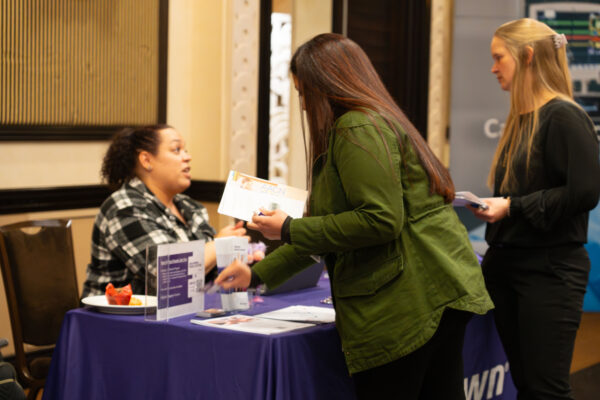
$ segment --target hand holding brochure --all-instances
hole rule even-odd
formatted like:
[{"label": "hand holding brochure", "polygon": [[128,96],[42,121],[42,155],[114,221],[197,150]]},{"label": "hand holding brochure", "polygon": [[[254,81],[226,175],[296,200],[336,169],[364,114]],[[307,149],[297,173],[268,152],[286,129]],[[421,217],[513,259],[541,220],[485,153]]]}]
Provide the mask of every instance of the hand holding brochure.
[{"label": "hand holding brochure", "polygon": [[455,193],[455,198],[453,202],[453,205],[458,207],[463,206],[469,205],[476,208],[480,208],[482,210],[487,210],[488,206],[483,200],[472,193],[468,191],[461,191]]},{"label": "hand holding brochure", "polygon": [[298,218],[302,217],[308,193],[306,190],[299,189],[270,181],[261,179],[235,171],[230,171],[223,195],[218,210],[219,213],[250,222],[254,213],[259,211],[260,208],[270,210],[281,209],[293,218]]}]

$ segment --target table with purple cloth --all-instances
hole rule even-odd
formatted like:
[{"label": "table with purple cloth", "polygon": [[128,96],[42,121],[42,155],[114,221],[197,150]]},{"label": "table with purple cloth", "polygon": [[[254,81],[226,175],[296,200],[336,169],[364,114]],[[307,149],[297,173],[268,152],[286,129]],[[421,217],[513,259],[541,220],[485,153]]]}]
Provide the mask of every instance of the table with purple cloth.
[{"label": "table with purple cloth", "polygon": [[[128,399],[355,399],[352,381],[345,366],[339,338],[334,324],[325,324],[286,333],[271,335],[262,335],[196,325],[191,323],[192,315],[174,318],[168,321],[146,321],[143,315],[130,316],[106,314],[82,307],[66,314],[53,358],[42,399]],[[465,341],[465,389],[468,399],[511,399],[515,398],[507,362],[496,335],[492,316],[475,316],[468,325]],[[320,301],[330,295],[329,282],[322,278],[317,287],[289,293],[262,297],[262,301],[244,314],[257,314],[293,305],[324,306]]]}]

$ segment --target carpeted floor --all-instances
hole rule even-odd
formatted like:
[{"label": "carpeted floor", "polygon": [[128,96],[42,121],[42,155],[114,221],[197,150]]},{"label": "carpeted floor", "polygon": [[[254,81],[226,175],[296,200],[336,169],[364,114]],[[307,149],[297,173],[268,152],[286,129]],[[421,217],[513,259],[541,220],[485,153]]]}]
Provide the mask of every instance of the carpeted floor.
[{"label": "carpeted floor", "polygon": [[[589,367],[600,363],[600,312],[584,312],[582,318],[575,342],[573,358],[571,369],[572,374]],[[597,399],[600,399],[599,395]]]},{"label": "carpeted floor", "polygon": [[572,374],[571,375],[571,384],[573,393],[573,397],[577,400],[596,400],[600,399],[600,363],[583,369]]},{"label": "carpeted floor", "polygon": [[581,324],[576,339],[571,372],[571,382],[574,398],[577,400],[600,400],[600,313],[596,312],[585,312],[582,316]]}]

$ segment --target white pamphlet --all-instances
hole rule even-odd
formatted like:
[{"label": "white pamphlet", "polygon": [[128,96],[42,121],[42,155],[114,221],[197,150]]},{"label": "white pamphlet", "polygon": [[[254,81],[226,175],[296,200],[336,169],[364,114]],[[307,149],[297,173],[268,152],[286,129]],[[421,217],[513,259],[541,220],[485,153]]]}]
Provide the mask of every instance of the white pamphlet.
[{"label": "white pamphlet", "polygon": [[[248,253],[249,245],[247,237],[243,237],[229,236],[230,237],[215,238],[215,247],[217,263],[217,267],[220,273],[230,264],[237,259],[247,264],[248,260]],[[250,306],[248,295],[246,291],[241,292],[229,290],[222,290],[215,285],[220,293],[221,307],[224,311],[245,310],[249,310]],[[215,289],[209,289],[205,292],[208,294]]]},{"label": "white pamphlet", "polygon": [[208,319],[192,319],[191,322],[195,324],[212,327],[247,332],[268,335],[281,333],[314,326],[314,324],[293,322],[270,319],[237,314],[230,316]]},{"label": "white pamphlet", "polygon": [[282,320],[299,322],[322,323],[328,323],[335,322],[335,310],[330,307],[307,306],[295,305],[265,313],[256,315],[257,317]]},{"label": "white pamphlet", "polygon": [[237,292],[235,291],[226,291],[222,290],[220,294],[221,302],[221,308],[225,311],[241,311],[248,310],[250,307],[249,293],[246,291]]},{"label": "white pamphlet", "polygon": [[260,209],[272,210],[281,209],[293,218],[300,218],[303,214],[308,193],[307,191],[251,176],[235,171],[230,171],[221,201],[218,208],[219,213],[250,222],[254,213],[258,213]]},{"label": "white pamphlet", "polygon": [[455,193],[455,198],[453,202],[453,205],[458,207],[462,206],[463,207],[467,205],[484,210],[488,210],[488,205],[480,198],[472,193],[468,191],[461,191]]}]

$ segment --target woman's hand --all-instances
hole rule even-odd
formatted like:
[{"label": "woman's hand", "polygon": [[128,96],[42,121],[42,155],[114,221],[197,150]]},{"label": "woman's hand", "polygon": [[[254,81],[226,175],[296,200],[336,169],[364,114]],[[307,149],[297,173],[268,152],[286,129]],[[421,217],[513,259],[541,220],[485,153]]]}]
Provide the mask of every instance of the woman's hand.
[{"label": "woman's hand", "polygon": [[222,287],[224,289],[246,289],[250,285],[251,277],[251,269],[245,264],[238,260],[236,260],[232,263],[221,272],[215,280],[215,283]]},{"label": "woman's hand", "polygon": [[220,238],[220,237],[235,236],[244,236],[246,233],[246,229],[243,227],[244,221],[239,221],[234,225],[230,225],[225,227],[219,231],[215,237]]},{"label": "woman's hand", "polygon": [[[243,236],[250,242],[250,237],[245,235],[247,230],[243,227],[244,221],[240,221],[234,225],[230,225],[225,227],[218,232],[215,236],[215,238],[221,238],[225,237],[236,236],[240,237]],[[205,243],[204,257],[205,255],[205,273],[208,273],[216,264],[216,252],[215,241],[209,241]]]},{"label": "woman's hand", "polygon": [[484,221],[492,223],[500,220],[507,216],[509,211],[510,203],[510,199],[501,197],[495,197],[491,198],[486,198],[482,199],[488,206],[488,210],[484,210],[467,205],[466,207],[473,212],[476,217]]},{"label": "woman's hand", "polygon": [[261,215],[253,214],[252,222],[247,224],[247,227],[251,229],[260,231],[265,238],[272,240],[281,240],[281,229],[284,222],[288,216],[285,212],[279,209],[271,211],[260,209]]}]

